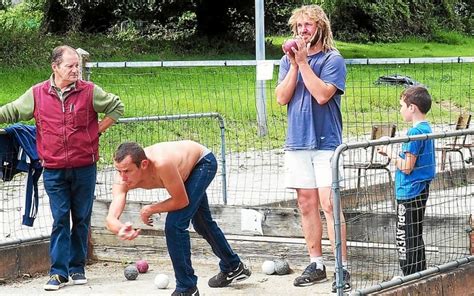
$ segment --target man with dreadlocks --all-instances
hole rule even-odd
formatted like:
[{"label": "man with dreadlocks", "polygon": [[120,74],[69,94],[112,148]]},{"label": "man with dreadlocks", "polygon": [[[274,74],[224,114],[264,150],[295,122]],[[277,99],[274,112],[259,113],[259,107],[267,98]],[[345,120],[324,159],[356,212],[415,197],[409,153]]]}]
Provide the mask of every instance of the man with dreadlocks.
[{"label": "man with dreadlocks", "polygon": [[[287,105],[288,125],[285,147],[285,159],[286,187],[296,189],[298,205],[302,219],[302,228],[310,258],[310,263],[303,273],[295,279],[294,286],[306,286],[327,280],[326,268],[323,262],[321,241],[323,229],[319,208],[323,210],[327,223],[328,235],[334,251],[334,224],[331,191],[332,180],[331,161],[334,151],[342,142],[342,128],[341,97],[345,89],[346,69],[343,57],[335,48],[329,21],[323,10],[318,5],[307,5],[294,10],[289,22],[298,47],[291,47],[291,52],[283,50],[285,54],[280,62],[278,85],[276,89],[277,102],[281,105]],[[347,267],[346,234],[345,220],[341,212],[342,234],[342,251],[344,290],[350,290],[350,277]],[[335,279],[331,290],[336,291]]]}]

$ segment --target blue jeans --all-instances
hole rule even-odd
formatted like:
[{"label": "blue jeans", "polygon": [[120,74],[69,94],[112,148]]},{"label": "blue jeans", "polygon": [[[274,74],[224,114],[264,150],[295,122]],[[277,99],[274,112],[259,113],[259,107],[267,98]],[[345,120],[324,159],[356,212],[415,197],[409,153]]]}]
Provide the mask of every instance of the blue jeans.
[{"label": "blue jeans", "polygon": [[[50,206],[53,218],[53,225],[50,243],[50,256],[51,264],[50,275],[58,274],[66,278],[73,273],[85,273],[84,269],[86,262],[87,253],[88,235],[95,189],[96,177],[97,171],[96,164],[84,167],[65,169],[45,169],[43,176],[44,186],[50,200]],[[72,220],[72,229],[70,226],[70,220]]]},{"label": "blue jeans", "polygon": [[176,280],[176,291],[183,292],[197,285],[197,278],[194,273],[191,262],[191,250],[189,233],[187,229],[191,221],[196,232],[204,238],[210,245],[214,253],[220,260],[219,264],[221,271],[226,272],[237,269],[240,259],[233,251],[226,239],[223,233],[215,221],[213,221],[209,207],[207,195],[205,191],[215,176],[217,169],[217,162],[213,154],[209,153],[197,163],[187,180],[185,182],[185,186],[189,201],[189,205],[182,209],[168,213],[165,225],[165,231],[167,247],[174,269]]}]

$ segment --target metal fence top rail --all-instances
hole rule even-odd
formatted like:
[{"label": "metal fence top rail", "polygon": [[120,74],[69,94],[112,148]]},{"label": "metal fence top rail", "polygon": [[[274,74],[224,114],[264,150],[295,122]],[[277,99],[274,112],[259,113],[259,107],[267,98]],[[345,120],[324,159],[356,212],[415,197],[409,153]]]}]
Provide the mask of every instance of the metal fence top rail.
[{"label": "metal fence top rail", "polygon": [[[165,121],[174,120],[191,119],[195,119],[209,117],[218,118],[220,128],[225,128],[225,123],[224,119],[222,115],[216,112],[209,112],[207,113],[199,113],[183,114],[167,115],[155,116],[133,117],[119,118],[117,122],[118,123],[144,122],[147,121]],[[1,128],[0,133],[1,135]]]},{"label": "metal fence top rail", "polygon": [[340,144],[336,149],[333,156],[331,164],[332,169],[335,180],[333,183],[336,187],[339,187],[338,162],[339,164],[340,155],[345,151],[350,149],[365,148],[382,145],[387,145],[420,140],[433,139],[437,139],[441,138],[461,136],[474,135],[474,128],[470,128],[466,129],[462,129],[453,131],[432,133],[428,134],[421,134],[413,136],[404,136],[389,138],[382,138],[375,140],[368,140],[356,142],[344,143]]},{"label": "metal fence top rail", "polygon": [[459,136],[470,135],[474,135],[474,128],[470,128],[466,129],[462,129],[453,131],[432,133],[428,134],[423,134],[412,136],[402,136],[398,137],[388,138],[373,140],[368,140],[364,141],[347,143],[343,143],[336,148],[335,155],[339,154],[344,151],[349,149],[362,148],[366,148],[371,146],[386,145],[406,142],[413,141],[430,139],[434,139]]},{"label": "metal fence top rail", "polygon": [[183,114],[167,115],[155,116],[133,117],[118,118],[118,123],[136,122],[141,121],[153,121],[170,120],[193,119],[197,118],[210,117],[215,117],[219,119],[219,120],[223,120],[223,118],[219,113],[215,112],[210,112],[206,113],[201,113]]},{"label": "metal fence top rail", "polygon": [[[134,61],[112,62],[90,62],[86,63],[86,67],[91,68],[133,68],[156,67],[195,67],[204,66],[208,67],[213,66],[257,66],[257,60],[209,60],[207,61]],[[345,59],[345,63],[349,65],[355,65],[360,64],[367,65],[390,64],[419,64],[428,63],[432,64],[441,63],[474,63],[474,57],[435,57],[431,58],[389,58],[355,59]],[[267,60],[272,62],[275,65],[279,65],[280,60]]]}]

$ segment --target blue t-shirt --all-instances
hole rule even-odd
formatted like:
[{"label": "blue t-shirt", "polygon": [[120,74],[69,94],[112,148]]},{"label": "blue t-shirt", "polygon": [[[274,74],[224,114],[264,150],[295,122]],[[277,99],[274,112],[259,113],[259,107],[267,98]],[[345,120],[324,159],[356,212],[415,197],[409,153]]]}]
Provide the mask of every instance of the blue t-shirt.
[{"label": "blue t-shirt", "polygon": [[[287,134],[285,144],[285,150],[335,150],[342,142],[342,129],[341,96],[345,91],[346,68],[344,60],[337,50],[332,50],[326,53],[322,51],[308,57],[308,63],[318,77],[326,83],[334,85],[337,89],[336,93],[326,104],[320,105],[312,96],[304,84],[301,73],[298,73],[297,84],[292,98],[287,105],[288,123]],[[279,75],[279,83],[285,78],[290,68],[290,61],[286,55],[280,60]]]},{"label": "blue t-shirt", "polygon": [[[403,143],[401,152],[399,156],[405,160],[405,153],[408,152],[417,157],[414,168],[410,174],[404,174],[401,170],[397,169],[395,177],[396,197],[399,200],[406,200],[414,198],[420,194],[435,176],[436,171],[434,139],[428,139],[426,140],[420,140]],[[407,135],[410,136],[432,133],[432,130],[428,122],[423,121],[408,130]]]}]

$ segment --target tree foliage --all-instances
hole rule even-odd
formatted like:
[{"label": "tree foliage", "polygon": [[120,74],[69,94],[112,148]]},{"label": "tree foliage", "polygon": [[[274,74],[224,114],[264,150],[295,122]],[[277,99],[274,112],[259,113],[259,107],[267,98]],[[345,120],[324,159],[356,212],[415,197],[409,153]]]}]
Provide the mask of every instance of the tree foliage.
[{"label": "tree foliage", "polygon": [[[181,41],[189,42],[194,38],[212,43],[216,42],[237,41],[252,44],[255,38],[255,0],[136,0],[132,1],[122,0],[113,1],[97,0],[23,0],[24,4],[42,11],[41,24],[42,33],[62,34],[67,33],[102,33],[124,40],[132,41],[138,39]],[[446,32],[458,32],[470,35],[474,35],[474,0],[265,0],[265,31],[267,35],[290,35],[287,23],[293,9],[305,4],[321,4],[330,18],[334,34],[338,40],[349,41],[396,41],[407,36],[423,37],[433,40],[446,40]],[[11,6],[11,0],[1,0],[0,12]]]},{"label": "tree foliage", "polygon": [[[181,35],[180,30],[184,31],[195,36],[211,39],[222,39],[248,41],[254,39],[255,5],[255,0],[165,0],[159,1],[155,0],[115,1],[91,0],[82,1],[78,0],[36,0],[44,2],[44,12],[45,16],[42,28],[45,32],[56,33],[76,32],[103,33],[132,29],[149,37],[175,39]],[[266,0],[265,5],[265,20],[267,32],[276,33],[287,32],[286,23],[292,10],[306,1],[298,0],[285,1],[281,0]]]},{"label": "tree foliage", "polygon": [[473,16],[473,0],[410,0],[406,1],[398,0],[329,0],[325,2],[325,6],[330,16],[333,30],[337,39],[348,41],[396,41],[407,36],[417,36],[432,39],[441,31],[455,31],[473,35]]}]

